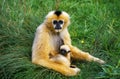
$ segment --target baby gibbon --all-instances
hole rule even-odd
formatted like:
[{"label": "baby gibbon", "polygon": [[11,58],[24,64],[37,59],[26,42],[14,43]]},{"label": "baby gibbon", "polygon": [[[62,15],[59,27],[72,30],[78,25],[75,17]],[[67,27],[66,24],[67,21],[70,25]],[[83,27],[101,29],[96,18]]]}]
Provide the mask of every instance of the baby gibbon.
[{"label": "baby gibbon", "polygon": [[68,76],[72,76],[77,75],[80,70],[78,67],[71,65],[71,57],[77,59],[89,61],[93,61],[97,62],[101,64],[105,63],[104,61],[91,55],[88,53],[82,51],[76,47],[71,44],[71,40],[70,35],[67,28],[70,23],[70,17],[66,12],[62,11],[52,11],[50,12],[49,12],[45,19],[43,23],[39,26],[38,27],[36,31],[35,37],[32,48],[32,63],[40,65],[50,69],[52,69],[59,72],[64,75]]}]

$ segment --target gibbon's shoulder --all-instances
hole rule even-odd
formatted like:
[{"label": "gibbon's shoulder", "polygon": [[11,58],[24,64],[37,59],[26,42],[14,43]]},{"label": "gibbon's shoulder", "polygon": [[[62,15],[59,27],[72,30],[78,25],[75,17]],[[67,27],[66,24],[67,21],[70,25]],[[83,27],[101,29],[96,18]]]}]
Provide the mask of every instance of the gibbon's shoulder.
[{"label": "gibbon's shoulder", "polygon": [[43,23],[41,24],[37,27],[36,31],[43,31],[45,25]]}]

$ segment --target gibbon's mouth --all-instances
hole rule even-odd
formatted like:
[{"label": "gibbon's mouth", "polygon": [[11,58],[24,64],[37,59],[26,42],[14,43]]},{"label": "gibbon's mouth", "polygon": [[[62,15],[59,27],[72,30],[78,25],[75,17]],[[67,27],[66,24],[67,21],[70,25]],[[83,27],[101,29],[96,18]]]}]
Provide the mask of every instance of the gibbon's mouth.
[{"label": "gibbon's mouth", "polygon": [[55,32],[59,32],[62,31],[62,27],[60,26],[56,26],[55,28],[54,26]]},{"label": "gibbon's mouth", "polygon": [[61,32],[63,30],[61,29],[55,29],[55,32]]}]

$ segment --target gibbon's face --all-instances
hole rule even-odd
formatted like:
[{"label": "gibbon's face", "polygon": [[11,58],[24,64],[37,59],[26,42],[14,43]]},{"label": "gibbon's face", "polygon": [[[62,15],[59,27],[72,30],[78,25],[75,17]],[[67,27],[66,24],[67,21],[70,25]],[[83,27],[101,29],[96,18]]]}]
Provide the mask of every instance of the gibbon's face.
[{"label": "gibbon's face", "polygon": [[51,13],[50,11],[46,17],[46,20],[45,20],[47,24],[47,28],[48,27],[52,30],[54,30],[56,32],[60,32],[70,24],[70,18],[68,14],[66,12],[62,11],[51,11]]}]

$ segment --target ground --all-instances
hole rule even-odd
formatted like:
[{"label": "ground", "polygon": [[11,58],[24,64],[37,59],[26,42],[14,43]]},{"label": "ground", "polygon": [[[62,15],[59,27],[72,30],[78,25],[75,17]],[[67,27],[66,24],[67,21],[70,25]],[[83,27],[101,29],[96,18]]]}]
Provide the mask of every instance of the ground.
[{"label": "ground", "polygon": [[[119,79],[120,77],[120,1],[118,0],[58,0],[59,4],[56,3],[57,0],[0,0],[0,78],[3,79]],[[97,63],[92,62],[80,61],[73,61],[72,63],[77,65],[81,70],[81,72],[79,75],[72,77],[66,77],[57,72],[54,71],[31,63],[31,49],[34,37],[34,34],[37,27],[41,23],[42,23],[46,15],[49,11],[54,10],[56,9],[56,5],[59,5],[59,10],[63,10],[70,14],[71,18],[71,24],[69,27],[69,31],[71,35],[72,40],[72,44],[76,46],[82,50],[87,52],[106,61],[106,65],[101,65]]]}]

